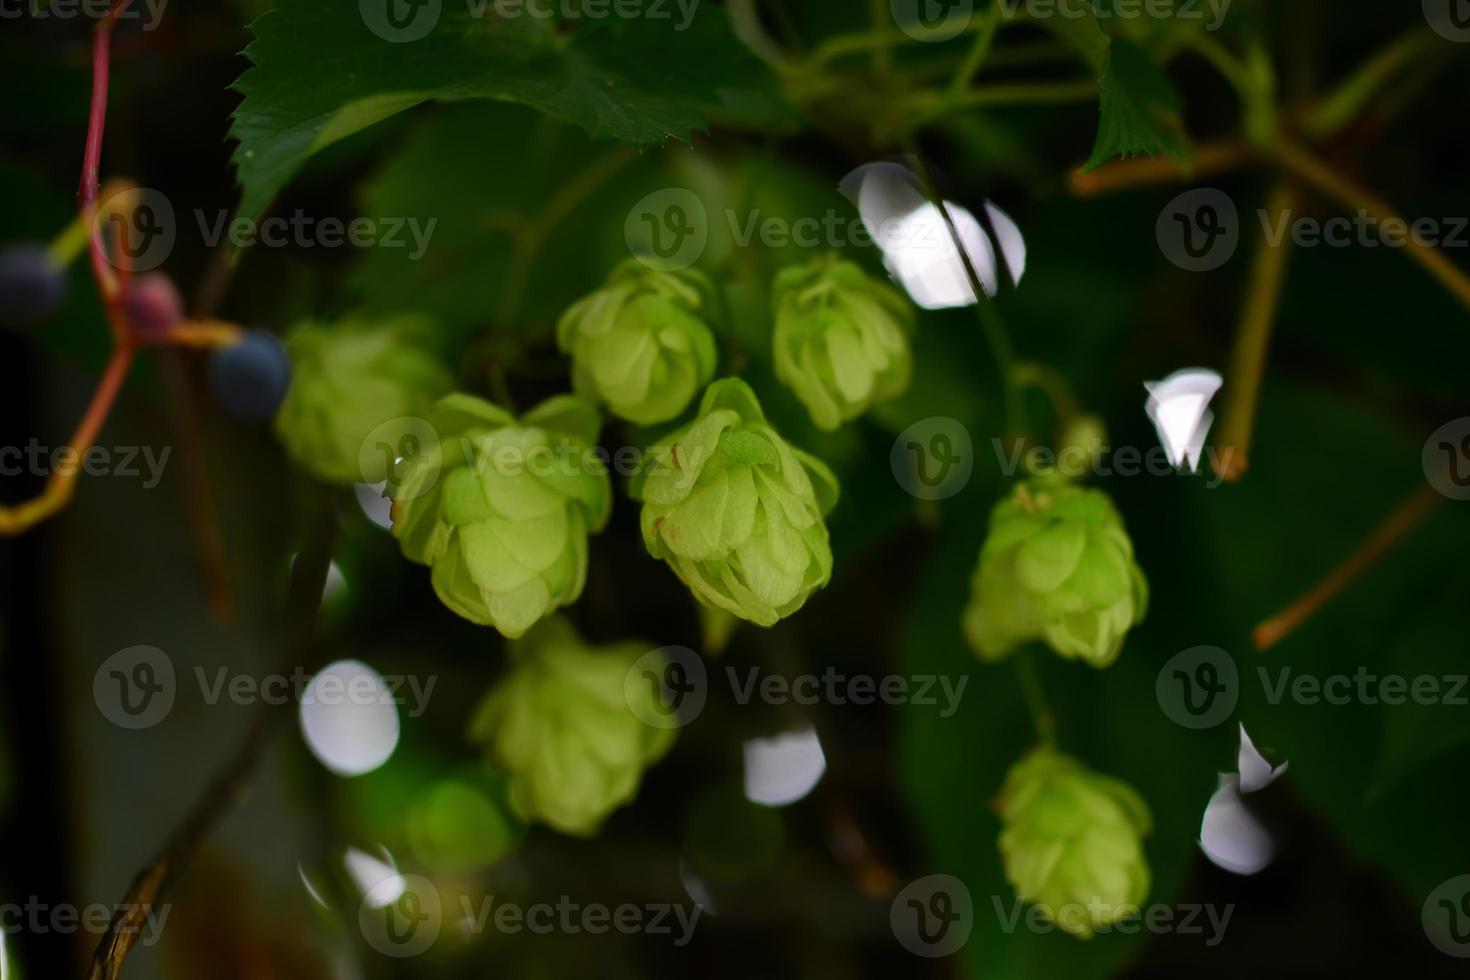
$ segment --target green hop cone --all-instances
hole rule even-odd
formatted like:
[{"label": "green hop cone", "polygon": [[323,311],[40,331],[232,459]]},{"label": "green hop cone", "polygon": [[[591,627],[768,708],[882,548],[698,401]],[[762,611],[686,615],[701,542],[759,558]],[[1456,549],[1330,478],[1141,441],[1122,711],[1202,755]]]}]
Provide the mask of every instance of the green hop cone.
[{"label": "green hop cone", "polygon": [[1127,631],[1144,618],[1149,590],[1120,517],[1107,496],[1097,490],[1042,479],[1023,482],[995,507],[973,580],[971,600],[964,614],[963,626],[971,646],[985,660],[1001,659],[1023,643],[1042,638],[1062,657],[1079,658],[1099,669],[1112,663],[1119,654]]},{"label": "green hop cone", "polygon": [[433,587],[443,602],[461,616],[516,638],[553,610],[577,600],[583,590],[587,566],[588,535],[604,528],[611,509],[611,486],[605,464],[592,450],[601,425],[597,410],[589,403],[571,396],[554,397],[517,420],[503,409],[470,395],[452,394],[439,401],[427,414],[438,440],[398,468],[405,471],[393,486],[393,530],[407,559],[431,566]]},{"label": "green hop cone", "polygon": [[874,403],[898,396],[907,389],[913,369],[908,337],[915,314],[906,299],[891,287],[866,275],[859,266],[829,256],[806,265],[785,268],[777,277],[773,291],[775,313],[774,360],[777,377],[797,394],[818,427],[829,431],[862,414]]},{"label": "green hop cone", "polygon": [[453,378],[439,360],[413,341],[433,329],[429,322],[413,315],[375,321],[348,321],[331,326],[308,322],[292,331],[286,343],[292,366],[292,382],[275,420],[276,432],[292,459],[318,477],[332,483],[375,483],[387,480],[390,456],[366,444],[374,431],[386,421],[423,416],[435,400],[452,388]]},{"label": "green hop cone", "polygon": [[574,389],[581,396],[606,403],[615,415],[638,424],[651,425],[677,418],[712,377],[718,360],[713,334],[699,314],[711,287],[706,277],[694,270],[661,273],[630,258],[617,268],[604,287],[574,304],[560,319],[556,332],[559,348],[571,356]]},{"label": "green hop cone", "polygon": [[[511,671],[484,700],[471,727],[471,739],[487,746],[491,762],[508,773],[510,803],[524,818],[543,821],[560,831],[581,836],[593,836],[610,812],[634,797],[644,770],[668,751],[676,732],[647,725],[639,718],[660,710],[652,684],[626,683],[628,672],[652,647],[634,641],[593,648],[561,617],[553,617],[510,646]],[[628,698],[646,698],[646,705],[630,705]]]},{"label": "green hop cone", "polygon": [[702,602],[767,627],[800,608],[812,593],[830,581],[832,556],[824,517],[836,503],[838,488],[834,475],[821,461],[790,446],[767,422],[754,392],[739,379],[724,379],[707,389],[695,421],[674,433],[656,450],[633,485],[634,495],[643,501],[641,523],[645,545],[652,556],[664,559]]},{"label": "green hop cone", "polygon": [[1150,888],[1150,870],[1140,842],[1152,829],[1148,806],[1128,785],[1093,772],[1078,761],[1049,748],[1039,748],[1017,763],[1006,776],[999,803],[1003,828],[998,840],[1006,875],[1021,900],[1035,904],[1050,921],[1081,938],[1090,938],[1097,929],[1121,918],[1136,915]]}]

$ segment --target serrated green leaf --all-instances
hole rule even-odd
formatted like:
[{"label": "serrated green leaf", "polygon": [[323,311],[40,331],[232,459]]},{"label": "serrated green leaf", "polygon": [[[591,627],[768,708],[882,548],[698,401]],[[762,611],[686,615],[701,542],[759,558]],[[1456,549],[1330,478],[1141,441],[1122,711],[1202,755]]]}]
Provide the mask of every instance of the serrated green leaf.
[{"label": "serrated green leaf", "polygon": [[580,126],[591,136],[645,145],[688,139],[717,111],[741,121],[775,118],[784,112],[767,71],[735,36],[725,10],[701,3],[688,16],[671,5],[666,16],[556,22],[524,16],[503,17],[492,3],[441,9],[431,30],[415,40],[390,41],[369,27],[361,4],[348,0],[285,0],[251,26],[256,38],[245,51],[253,65],[235,85],[243,97],[230,134],[239,144],[234,159],[244,191],[241,214],[255,216],[315,152],[374,123],[426,101],[497,100],[527,104],[556,119]]},{"label": "serrated green leaf", "polygon": [[1118,156],[1163,153],[1183,166],[1188,166],[1190,156],[1188,144],[1179,119],[1180,99],[1172,83],[1141,47],[1122,38],[1113,38],[1101,73],[1101,107],[1099,127],[1092,153],[1082,171],[1091,170]]}]

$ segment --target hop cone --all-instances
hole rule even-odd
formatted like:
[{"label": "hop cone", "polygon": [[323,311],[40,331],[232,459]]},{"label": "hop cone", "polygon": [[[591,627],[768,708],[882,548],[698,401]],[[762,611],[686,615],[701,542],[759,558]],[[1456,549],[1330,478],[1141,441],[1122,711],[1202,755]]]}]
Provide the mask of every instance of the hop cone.
[{"label": "hop cone", "polygon": [[1006,873],[1020,900],[1034,903],[1058,927],[1087,939],[1099,928],[1119,918],[1136,915],[1150,888],[1150,872],[1140,841],[1150,831],[1151,817],[1146,804],[1130,787],[1115,779],[1096,774],[1076,760],[1048,748],[1037,749],[1013,767],[1006,778],[999,805],[1003,828],[998,841]]},{"label": "hop cone", "polygon": [[908,388],[912,364],[908,335],[914,317],[911,306],[896,290],[867,276],[857,265],[828,257],[804,266],[790,267],[779,273],[774,288],[775,317],[774,355],[777,377],[797,394],[818,427],[828,431],[863,414],[873,403],[897,396]]},{"label": "hop cone", "polygon": [[438,440],[404,467],[408,473],[393,489],[393,532],[409,560],[432,566],[432,583],[442,602],[461,616],[516,638],[553,610],[577,600],[585,582],[589,532],[600,531],[610,515],[611,484],[603,461],[590,453],[601,425],[596,409],[571,395],[553,398],[518,420],[483,399],[452,393],[427,413]]},{"label": "hop cone", "polygon": [[767,627],[800,608],[812,593],[828,583],[833,565],[824,517],[838,499],[835,477],[821,461],[790,446],[767,422],[753,391],[740,379],[725,379],[708,388],[695,421],[667,438],[633,488],[643,503],[641,521],[645,546],[654,557],[664,559],[702,602]]},{"label": "hop cone", "polygon": [[595,834],[606,815],[635,796],[644,769],[661,757],[674,740],[674,731],[647,726],[626,698],[646,698],[648,711],[658,710],[653,685],[624,682],[631,667],[651,648],[633,641],[599,648],[590,647],[563,618],[553,616],[511,647],[512,672],[489,693],[472,724],[471,738],[486,745],[492,762],[510,774],[510,802],[523,817],[542,821],[563,832],[583,836]]},{"label": "hop cone", "polygon": [[558,345],[571,356],[574,388],[581,396],[606,403],[615,415],[638,424],[656,424],[678,417],[713,376],[717,358],[713,334],[698,314],[710,287],[704,276],[693,270],[660,273],[630,258],[615,271],[603,288],[575,303],[562,317],[557,328]]},{"label": "hop cone", "polygon": [[1146,581],[1134,558],[1132,545],[1118,513],[1103,492],[1043,479],[1022,483],[992,511],[989,531],[972,582],[972,597],[964,616],[964,628],[971,645],[983,659],[999,659],[1023,643],[1042,638],[1061,656],[1079,658],[1100,669],[1113,662],[1120,651],[1127,630],[1144,618],[1148,592]]},{"label": "hop cone", "polygon": [[431,328],[426,321],[412,316],[371,323],[352,321],[333,326],[306,324],[293,331],[286,341],[292,368],[292,381],[275,419],[276,432],[293,460],[324,480],[340,483],[374,483],[387,480],[388,456],[364,445],[375,428],[388,420],[420,416],[453,385],[446,368],[432,355],[412,342]]}]

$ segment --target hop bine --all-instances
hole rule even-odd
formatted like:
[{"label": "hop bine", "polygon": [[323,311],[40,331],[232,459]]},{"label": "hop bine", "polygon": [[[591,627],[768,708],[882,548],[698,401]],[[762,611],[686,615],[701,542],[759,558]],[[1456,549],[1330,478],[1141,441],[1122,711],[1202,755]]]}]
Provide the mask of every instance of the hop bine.
[{"label": "hop bine", "polygon": [[714,288],[706,277],[695,270],[665,272],[649,269],[631,258],[617,268],[603,288],[577,302],[562,316],[557,328],[558,346],[571,356],[574,390],[582,396],[607,405],[616,416],[645,426],[668,421],[680,415],[713,375],[717,360],[714,337],[700,314]]},{"label": "hop bine", "polygon": [[634,496],[643,501],[641,523],[645,545],[652,556],[664,559],[702,602],[765,627],[798,610],[814,592],[828,584],[833,566],[825,515],[835,506],[839,490],[834,476],[823,462],[789,445],[767,421],[754,392],[740,379],[723,379],[708,388],[695,421],[674,433],[654,452],[652,461],[633,483]]},{"label": "hop bine", "polygon": [[1148,593],[1147,581],[1134,558],[1133,548],[1120,516],[1104,492],[1042,477],[1021,483],[995,507],[972,582],[972,598],[964,613],[963,626],[971,646],[983,660],[1002,659],[1023,643],[1042,639],[1062,657],[1081,659],[1097,668],[1107,667],[1118,657],[1127,631],[1145,617]]},{"label": "hop bine", "polygon": [[431,566],[434,590],[449,608],[471,621],[493,626],[508,637],[518,637],[551,612],[578,599],[586,580],[589,535],[605,527],[611,511],[611,486],[606,467],[592,452],[602,421],[594,406],[573,396],[555,396],[518,420],[505,410],[468,394],[451,394],[437,403],[427,417],[437,439],[405,467],[405,476],[393,486],[393,530],[407,559]]},{"label": "hop bine", "polygon": [[1137,914],[1150,888],[1150,871],[1140,842],[1151,830],[1151,816],[1145,802],[1125,783],[1093,772],[1075,759],[1046,747],[1035,749],[1008,772],[998,804],[1003,825],[999,843],[1006,874],[1021,901],[1033,903],[1057,926],[1084,939],[1114,921]]},{"label": "hop bine", "polygon": [[608,813],[634,798],[644,770],[669,750],[675,731],[645,725],[630,699],[646,699],[643,709],[656,711],[658,695],[651,684],[628,683],[628,672],[651,647],[640,642],[624,642],[604,647],[590,647],[564,619],[554,616],[510,646],[512,670],[483,701],[471,726],[471,739],[486,746],[491,762],[508,772],[511,805],[526,819],[540,820],[563,832],[585,837],[595,834]]},{"label": "hop bine", "polygon": [[786,268],[778,276],[772,293],[775,310],[774,358],[777,377],[799,397],[818,427],[829,431],[865,413],[872,404],[898,396],[907,389],[913,366],[908,337],[915,315],[907,300],[892,288],[869,277],[857,265],[830,257],[805,265]]}]

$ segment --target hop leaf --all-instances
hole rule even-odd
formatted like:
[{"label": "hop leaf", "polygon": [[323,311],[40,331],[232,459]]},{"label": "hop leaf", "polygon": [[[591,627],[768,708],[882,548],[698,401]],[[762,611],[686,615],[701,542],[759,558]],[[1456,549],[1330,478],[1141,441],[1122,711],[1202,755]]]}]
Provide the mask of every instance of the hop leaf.
[{"label": "hop leaf", "polygon": [[1006,777],[999,804],[1003,827],[998,841],[1006,874],[1020,900],[1033,903],[1057,926],[1082,938],[1090,938],[1099,927],[1137,913],[1150,888],[1150,870],[1140,840],[1150,832],[1152,818],[1144,801],[1125,783],[1092,772],[1077,760],[1048,748],[1039,748],[1015,765]]},{"label": "hop leaf", "polygon": [[293,460],[319,477],[333,483],[376,483],[387,479],[388,460],[381,453],[363,452],[364,443],[375,428],[392,419],[423,415],[438,397],[450,389],[453,380],[443,364],[411,340],[425,333],[431,326],[421,318],[410,316],[371,322],[351,321],[329,326],[309,322],[295,329],[286,341],[293,377],[276,419],[276,432]]},{"label": "hop leaf", "polygon": [[578,599],[585,583],[589,533],[600,531],[609,519],[612,488],[605,465],[591,451],[601,423],[593,405],[568,395],[552,398],[517,421],[506,411],[473,396],[452,393],[427,414],[438,440],[410,465],[408,475],[393,488],[393,532],[408,559],[431,566],[433,586],[445,605],[470,621],[493,626],[508,637],[518,637],[547,614]]},{"label": "hop leaf", "polygon": [[873,403],[901,395],[908,387],[913,365],[907,334],[912,329],[913,309],[896,290],[867,276],[857,265],[831,257],[802,266],[788,267],[778,275],[774,288],[775,325],[774,354],[776,375],[805,405],[817,426],[828,431],[863,414]]},{"label": "hop leaf", "polygon": [[575,303],[563,316],[557,327],[558,345],[572,357],[574,389],[582,396],[608,404],[613,413],[629,421],[647,425],[669,421],[679,415],[713,376],[717,359],[713,334],[698,314],[710,285],[703,275],[693,270],[666,272],[652,270],[630,258],[617,269],[603,288]]},{"label": "hop leaf", "polygon": [[1022,643],[1043,638],[1059,655],[1083,659],[1096,668],[1110,665],[1119,654],[1127,630],[1144,618],[1148,593],[1146,579],[1134,560],[1132,544],[1118,514],[1104,492],[1043,480],[1022,483],[992,511],[990,529],[972,583],[972,599],[964,614],[964,629],[973,648],[984,659],[1001,659]]},{"label": "hop leaf", "polygon": [[651,646],[632,641],[599,648],[590,647],[562,617],[553,617],[510,646],[512,670],[484,700],[471,727],[471,739],[486,745],[491,760],[510,774],[510,803],[524,818],[543,821],[564,833],[593,836],[611,811],[634,798],[644,769],[661,757],[672,743],[675,731],[647,726],[626,698],[648,698],[647,711],[656,711],[656,695],[651,685],[624,683],[628,672]]},{"label": "hop leaf", "polygon": [[654,451],[650,465],[632,489],[644,503],[641,518],[645,546],[654,557],[664,559],[702,602],[767,627],[800,608],[812,593],[830,581],[832,556],[824,517],[836,503],[838,489],[835,477],[821,461],[790,446],[767,422],[753,391],[739,379],[724,379],[708,388],[695,421],[670,436],[668,442]]}]

